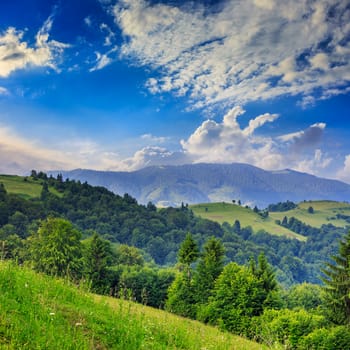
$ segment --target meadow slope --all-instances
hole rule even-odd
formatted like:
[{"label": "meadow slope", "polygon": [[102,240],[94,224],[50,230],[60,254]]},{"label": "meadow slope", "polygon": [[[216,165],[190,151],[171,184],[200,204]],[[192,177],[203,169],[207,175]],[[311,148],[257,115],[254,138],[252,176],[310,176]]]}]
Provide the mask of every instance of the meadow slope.
[{"label": "meadow slope", "polygon": [[10,263],[0,262],[0,349],[18,350],[23,349],[120,349],[124,350],[135,349],[189,349],[197,350],[212,349],[219,350],[268,349],[267,347],[227,333],[222,333],[217,329],[158,310],[129,301],[108,297],[99,296],[88,293],[84,287],[78,288],[66,281],[56,279],[35,273],[29,269],[18,267]]}]

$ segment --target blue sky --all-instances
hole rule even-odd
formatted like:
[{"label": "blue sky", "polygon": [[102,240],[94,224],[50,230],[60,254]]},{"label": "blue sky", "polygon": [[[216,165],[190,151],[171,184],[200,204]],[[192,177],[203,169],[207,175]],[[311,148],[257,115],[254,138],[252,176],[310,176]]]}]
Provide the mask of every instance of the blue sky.
[{"label": "blue sky", "polygon": [[350,8],[344,0],[293,1],[261,0],[191,1],[169,0],[35,0],[31,1],[5,0],[0,3],[0,173],[27,174],[31,169],[44,170],[84,168],[104,170],[134,170],[151,165],[215,162],[224,163],[243,162],[271,170],[287,168],[350,182]]}]

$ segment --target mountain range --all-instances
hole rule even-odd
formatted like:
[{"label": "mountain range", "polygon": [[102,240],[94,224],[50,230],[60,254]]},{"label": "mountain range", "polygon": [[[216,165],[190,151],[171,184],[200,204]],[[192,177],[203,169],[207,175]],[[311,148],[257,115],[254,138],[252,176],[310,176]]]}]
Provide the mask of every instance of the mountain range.
[{"label": "mountain range", "polygon": [[116,193],[122,195],[126,193],[137,199],[139,203],[145,204],[150,201],[159,206],[177,206],[183,203],[192,204],[210,202],[228,202],[240,200],[243,205],[256,205],[260,208],[265,208],[270,204],[289,200],[296,202],[307,200],[325,200],[348,201],[350,197],[350,185],[336,180],[326,179],[288,169],[276,171],[269,171],[246,164],[237,163],[229,164],[213,164],[202,163],[178,166],[153,166],[130,172],[98,171],[94,170],[78,169],[67,171],[52,171],[48,173],[54,175],[61,174],[65,178],[87,182],[92,185],[103,186]]}]

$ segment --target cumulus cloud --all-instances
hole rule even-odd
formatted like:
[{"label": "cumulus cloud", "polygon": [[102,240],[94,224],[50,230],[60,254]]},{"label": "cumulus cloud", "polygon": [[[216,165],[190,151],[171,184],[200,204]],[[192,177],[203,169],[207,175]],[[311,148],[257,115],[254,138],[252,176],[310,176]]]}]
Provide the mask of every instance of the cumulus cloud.
[{"label": "cumulus cloud", "polygon": [[298,153],[307,148],[313,148],[319,144],[322,140],[323,132],[326,127],[326,123],[317,123],[312,125],[305,130],[279,136],[278,139],[285,142],[291,142],[292,148],[291,146],[292,151]]},{"label": "cumulus cloud", "polygon": [[337,174],[337,177],[342,180],[348,183],[350,183],[350,154],[348,154],[345,158],[344,162],[343,167]]},{"label": "cumulus cloud", "polygon": [[[239,120],[246,112],[239,106],[233,108],[219,121],[209,119],[202,122],[187,139],[181,140],[177,151],[154,145],[168,140],[164,137],[156,137],[151,134],[143,134],[140,139],[148,145],[137,151],[131,157],[123,158],[112,150],[107,150],[102,146],[90,140],[82,139],[65,139],[55,144],[45,145],[41,142],[22,137],[12,129],[0,125],[0,173],[27,173],[33,168],[42,170],[84,168],[103,170],[134,171],[148,166],[177,165],[202,162],[213,163],[231,163],[235,162],[246,163],[270,170],[289,168],[318,175],[327,175],[329,169],[334,170],[334,159],[322,150],[323,133],[326,128],[325,123],[316,123],[303,130],[292,133],[271,137],[266,135],[266,127],[278,119],[279,115],[266,113],[252,118],[245,127],[241,126]],[[344,166],[338,173],[338,178],[349,181],[350,175],[350,154],[346,159]]]},{"label": "cumulus cloud", "polygon": [[144,0],[121,0],[113,8],[116,23],[120,28],[125,39],[121,49],[121,57],[129,57],[140,65],[150,66],[160,71],[160,76],[151,77],[146,84],[152,93],[171,92],[189,97],[195,108],[221,103],[231,105],[257,100],[264,100],[283,95],[298,95],[307,96],[315,92],[319,93],[318,98],[327,98],[322,92],[332,88],[334,93],[343,91],[344,85],[350,82],[350,52],[349,43],[350,25],[350,10],[346,2],[339,0],[307,1],[309,0],[294,1],[254,0],[240,1],[228,0],[217,6],[214,11],[197,3],[178,6]]},{"label": "cumulus cloud", "polygon": [[53,40],[49,40],[49,33],[51,29],[53,20],[51,15],[44,23],[35,36],[35,44],[31,46],[30,43],[25,41],[24,38],[25,32],[14,28],[10,27],[3,33],[0,34],[0,77],[6,78],[13,72],[19,69],[24,69],[30,67],[49,67],[58,71],[57,61],[65,48],[69,47],[69,45]]},{"label": "cumulus cloud", "polygon": [[288,134],[275,137],[264,136],[262,132],[256,131],[267,123],[273,123],[279,115],[267,113],[256,117],[250,120],[247,127],[242,128],[237,119],[245,112],[241,107],[236,107],[231,110],[223,117],[222,122],[217,122],[213,120],[206,120],[194,131],[187,140],[182,140],[181,143],[184,152],[195,162],[219,162],[226,163],[237,162],[248,163],[266,169],[273,170],[287,168],[292,168],[301,171],[306,171],[312,173],[316,173],[327,168],[331,164],[331,159],[318,148],[322,140],[323,131],[327,126],[323,123],[316,123],[304,130]]},{"label": "cumulus cloud", "polygon": [[178,165],[192,163],[192,159],[187,155],[183,152],[178,151],[174,152],[162,147],[152,146],[147,146],[138,151],[131,157],[121,161],[115,164],[110,170],[117,170],[132,171],[140,169],[149,166],[174,165]]}]

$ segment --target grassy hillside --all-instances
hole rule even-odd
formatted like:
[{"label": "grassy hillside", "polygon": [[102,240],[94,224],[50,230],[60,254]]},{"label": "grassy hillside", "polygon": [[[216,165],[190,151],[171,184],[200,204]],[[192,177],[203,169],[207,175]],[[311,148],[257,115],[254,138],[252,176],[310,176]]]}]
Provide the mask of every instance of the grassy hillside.
[{"label": "grassy hillside", "polygon": [[113,298],[97,296],[86,292],[83,288],[79,289],[63,281],[37,274],[25,268],[20,268],[5,262],[0,262],[0,349],[81,349],[120,349],[124,350],[133,349],[228,349],[268,349],[264,346],[226,333],[221,333],[215,328],[205,326],[200,323],[177,317],[162,311]]},{"label": "grassy hillside", "polygon": [[251,226],[254,232],[261,230],[264,230],[272,234],[285,236],[291,238],[295,238],[301,240],[305,240],[304,237],[276,224],[274,218],[269,217],[264,219],[250,208],[246,208],[235,204],[220,202],[222,203],[211,203],[194,205],[190,206],[195,215],[221,223],[226,222],[233,224],[235,220],[239,220],[242,227]]},{"label": "grassy hillside", "polygon": [[[15,194],[20,196],[26,199],[32,198],[36,198],[40,197],[41,192],[42,188],[42,180],[35,180],[30,177],[24,177],[13,175],[0,175],[0,183],[3,183],[7,192]],[[55,189],[49,188],[50,192],[54,193],[56,195],[61,195]]]},{"label": "grassy hillside", "polygon": [[[337,214],[348,216],[350,217],[350,203],[331,201],[306,201],[298,204],[297,208],[284,212],[271,212],[270,214],[271,218],[276,219],[282,220],[285,215],[289,218],[293,216],[301,221],[314,227],[320,227],[324,224],[331,224],[337,227],[342,227],[346,226],[350,224],[343,219],[337,218]],[[314,213],[310,214],[308,211],[309,206],[314,209]]]}]

